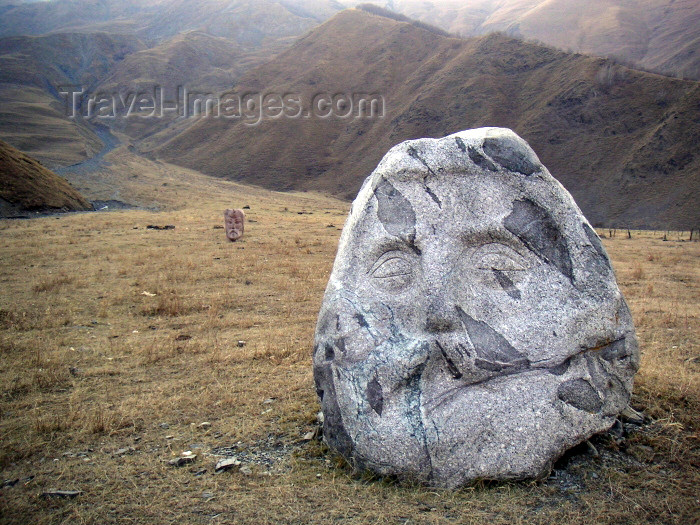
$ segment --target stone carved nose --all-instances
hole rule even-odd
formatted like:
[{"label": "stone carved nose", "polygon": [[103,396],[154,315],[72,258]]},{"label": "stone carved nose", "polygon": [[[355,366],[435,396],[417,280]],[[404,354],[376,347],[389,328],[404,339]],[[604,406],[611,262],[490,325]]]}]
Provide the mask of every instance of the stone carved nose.
[{"label": "stone carved nose", "polygon": [[460,327],[460,322],[456,315],[454,308],[448,309],[446,304],[441,303],[434,303],[429,304],[426,314],[426,319],[425,328],[428,333],[441,333],[455,331]]}]

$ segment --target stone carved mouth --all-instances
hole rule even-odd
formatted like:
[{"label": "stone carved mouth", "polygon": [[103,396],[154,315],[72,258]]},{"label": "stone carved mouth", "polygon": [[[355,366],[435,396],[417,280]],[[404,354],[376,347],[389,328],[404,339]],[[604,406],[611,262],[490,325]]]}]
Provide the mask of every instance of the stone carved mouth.
[{"label": "stone carved mouth", "polygon": [[[537,370],[546,371],[556,376],[563,376],[578,357],[585,360],[591,380],[580,378],[573,378],[562,382],[558,389],[557,395],[560,400],[578,409],[593,413],[602,410],[604,393],[611,381],[622,384],[608,368],[629,365],[631,354],[627,348],[625,337],[611,337],[592,346],[581,346],[578,352],[558,362],[529,360],[525,354],[517,350],[498,332],[485,322],[476,320],[459,307],[455,306],[464,328],[464,336],[472,343],[449,341],[444,338],[435,338],[432,342],[434,354],[440,356],[444,363],[445,370],[455,382],[454,386],[439,396],[430,406],[430,410],[435,410],[455,396],[462,389],[487,383],[508,376]],[[608,362],[608,367],[601,365],[601,361]]]},{"label": "stone carved mouth", "polygon": [[[423,357],[414,357],[421,363],[427,363],[431,357],[443,361],[446,374],[455,384],[429,403],[428,411],[435,410],[466,388],[480,386],[505,377],[532,371],[546,371],[556,376],[564,376],[575,360],[582,356],[586,360],[591,382],[577,377],[564,380],[558,389],[558,399],[580,410],[595,411],[601,410],[606,385],[611,381],[625,385],[609,369],[613,367],[628,366],[631,356],[624,337],[609,337],[591,346],[581,346],[577,352],[561,360],[532,361],[522,352],[513,347],[505,337],[486,322],[477,320],[457,305],[455,309],[456,316],[450,326],[460,328],[453,331],[445,330],[442,335],[421,342]],[[346,361],[345,338],[341,337],[323,345],[325,362]],[[377,378],[367,386],[366,393],[370,406],[381,418],[383,394]],[[357,312],[351,317],[358,322],[358,329],[373,332],[361,310],[353,303]],[[372,341],[375,348],[392,341],[382,339]],[[595,361],[606,361],[611,366],[596,366]],[[393,332],[400,333],[401,329],[395,325]],[[452,335],[446,336],[449,331]]]}]

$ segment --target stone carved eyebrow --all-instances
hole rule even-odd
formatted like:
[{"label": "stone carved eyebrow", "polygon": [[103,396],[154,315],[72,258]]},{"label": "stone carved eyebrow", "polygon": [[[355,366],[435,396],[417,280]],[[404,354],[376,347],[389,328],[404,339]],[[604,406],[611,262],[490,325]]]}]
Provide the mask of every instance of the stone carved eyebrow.
[{"label": "stone carved eyebrow", "polygon": [[522,241],[524,245],[539,258],[548,264],[552,265],[573,282],[573,271],[570,253],[565,239],[558,225],[545,209],[528,199],[514,201],[512,213],[506,217],[504,221],[505,228]]},{"label": "stone carved eyebrow", "polygon": [[512,172],[517,172],[529,176],[536,172],[540,171],[541,165],[536,164],[536,159],[531,158],[530,153],[520,144],[514,139],[510,137],[499,137],[497,138],[485,138],[483,144],[483,150],[489,157],[508,170]]}]

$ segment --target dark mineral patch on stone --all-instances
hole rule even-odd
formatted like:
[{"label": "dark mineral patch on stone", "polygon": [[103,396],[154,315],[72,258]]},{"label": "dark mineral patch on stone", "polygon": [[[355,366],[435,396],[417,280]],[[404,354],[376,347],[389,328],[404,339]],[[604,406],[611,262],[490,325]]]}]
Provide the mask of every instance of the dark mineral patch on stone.
[{"label": "dark mineral patch on stone", "polygon": [[389,181],[382,180],[373,191],[378,202],[377,216],[386,231],[390,234],[400,238],[412,245],[415,238],[416,215],[412,205]]},{"label": "dark mineral patch on stone", "polygon": [[384,398],[383,397],[383,391],[381,386],[376,377],[368,383],[366,393],[368,401],[373,410],[380,416],[382,415]]},{"label": "dark mineral patch on stone", "polygon": [[455,141],[457,145],[457,146],[462,152],[466,152],[467,150],[466,144],[464,142],[460,137],[455,137]]},{"label": "dark mineral patch on stone", "polygon": [[416,149],[412,147],[408,147],[408,155],[417,160],[428,170],[430,174],[435,175],[434,171],[430,167],[427,163],[420,155]]},{"label": "dark mineral patch on stone", "polygon": [[601,410],[603,403],[596,391],[588,382],[583,379],[580,378],[567,381],[561,384],[558,388],[557,394],[559,399],[568,404],[578,409],[591,413],[596,413]]},{"label": "dark mineral patch on stone", "polygon": [[[406,405],[410,408],[406,415],[406,422],[412,430],[412,435],[424,441],[425,437],[425,429],[421,413],[421,380],[425,367],[425,363],[415,368],[413,372],[406,380],[405,385],[405,399]],[[425,455],[426,459],[429,456],[426,449]]]},{"label": "dark mineral patch on stone", "polygon": [[507,276],[505,272],[497,269],[493,269],[494,276],[499,284],[508,295],[512,298],[518,300],[521,298],[521,294],[518,288],[514,284],[511,279]]},{"label": "dark mineral patch on stone", "polygon": [[621,338],[608,344],[600,349],[600,356],[605,360],[609,362],[614,362],[614,361],[623,359],[628,356],[626,349],[626,342],[625,338]]},{"label": "dark mineral patch on stone", "polygon": [[343,424],[341,413],[338,405],[333,376],[333,371],[330,363],[324,363],[324,365],[314,367],[314,375],[316,390],[319,397],[324,415],[324,424],[323,431],[325,439],[342,454],[351,454],[353,449],[353,443]]},{"label": "dark mineral patch on stone", "polygon": [[429,186],[426,183],[425,188],[425,189],[427,193],[431,198],[440,208],[442,207],[442,203],[441,201]]},{"label": "dark mineral patch on stone", "polygon": [[591,258],[586,264],[588,271],[601,273],[599,272],[611,271],[610,261],[606,251],[600,239],[594,230],[587,223],[582,223],[583,229],[589,241],[595,250],[597,255]]},{"label": "dark mineral patch on stone", "polygon": [[367,322],[365,316],[360,313],[355,313],[353,317],[357,320],[358,324],[363,328],[368,328],[369,326],[368,322]]},{"label": "dark mineral patch on stone", "polygon": [[556,366],[549,368],[549,371],[553,374],[557,376],[560,376],[564,374],[568,371],[570,365],[570,361],[568,358],[567,360]]},{"label": "dark mineral patch on stone", "polygon": [[504,222],[505,228],[521,240],[525,245],[529,249],[544,261],[555,266],[561,273],[573,281],[573,273],[571,259],[567,244],[557,224],[547,211],[530,200],[529,199],[514,201],[513,210]]},{"label": "dark mineral patch on stone", "polygon": [[454,379],[460,379],[463,375],[448,355],[446,351],[442,345],[436,341],[436,345],[437,345],[446,363],[448,370]]},{"label": "dark mineral patch on stone", "polygon": [[523,151],[521,145],[514,139],[499,137],[501,138],[485,138],[483,144],[483,149],[486,154],[499,164],[508,170],[520,173],[524,175],[528,176],[540,170],[540,166],[533,161],[535,160],[529,158],[529,152]]},{"label": "dark mineral patch on stone", "polygon": [[584,353],[587,367],[591,383],[600,391],[604,391],[609,388],[610,375],[607,372],[601,365],[601,361],[598,355],[593,355],[590,351]]},{"label": "dark mineral patch on stone", "polygon": [[497,372],[504,370],[511,372],[515,369],[517,370],[529,368],[530,364],[526,356],[514,348],[504,337],[485,322],[475,320],[457,305],[457,310],[475,349],[476,355],[475,363],[477,367],[487,370]]},{"label": "dark mineral patch on stone", "polygon": [[480,153],[477,149],[472,146],[468,146],[468,153],[471,160],[473,162],[478,166],[484,169],[491,171],[497,171],[497,167],[490,160]]},{"label": "dark mineral patch on stone", "polygon": [[[419,161],[428,171],[431,175],[435,175],[435,173],[432,169],[427,163],[420,155],[416,149],[410,146],[407,151],[408,151],[409,156]],[[424,187],[426,192],[437,205],[441,208],[442,204],[440,200],[434,192],[428,185],[424,177],[423,181]]]}]

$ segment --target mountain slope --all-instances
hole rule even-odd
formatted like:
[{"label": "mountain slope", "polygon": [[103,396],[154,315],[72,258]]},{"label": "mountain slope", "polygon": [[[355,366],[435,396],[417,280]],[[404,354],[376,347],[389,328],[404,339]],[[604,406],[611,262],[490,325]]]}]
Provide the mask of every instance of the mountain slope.
[{"label": "mountain slope", "polygon": [[4,142],[0,141],[0,216],[5,217],[20,215],[26,212],[65,211],[91,210],[93,206],[63,179],[40,164],[35,160]]},{"label": "mountain slope", "polygon": [[132,33],[153,43],[159,43],[185,31],[199,30],[215,36],[228,38],[244,45],[257,46],[269,44],[273,40],[299,35],[343,9],[343,5],[333,0],[93,0],[52,0],[5,8],[0,24],[0,36],[39,35],[54,32],[93,32],[98,30],[115,33]]},{"label": "mountain slope", "polygon": [[47,92],[35,87],[10,84],[0,84],[0,100],[12,102],[0,105],[0,138],[27,153],[52,168],[78,163],[90,158],[103,148],[103,144],[99,138],[83,121],[67,119],[65,104],[57,100]]},{"label": "mountain slope", "polygon": [[146,0],[53,0],[27,3],[6,7],[0,20],[0,36],[35,35],[40,35],[60,30],[64,31],[89,26],[94,30],[96,26],[118,21],[122,23],[127,20],[150,11],[149,5],[157,3]]},{"label": "mountain slope", "polygon": [[386,151],[401,140],[442,136],[462,129],[485,126],[511,127],[529,142],[553,174],[568,188],[591,221],[599,225],[685,229],[698,220],[700,121],[700,84],[627,69],[598,58],[574,55],[496,35],[467,40],[446,37],[408,24],[350,9],[329,20],[271,62],[246,73],[238,87],[240,91],[298,93],[308,103],[317,93],[375,93],[385,96],[385,118],[287,118],[264,120],[254,127],[240,119],[202,119],[154,151],[167,160],[212,174],[278,189],[320,189],[351,198]]},{"label": "mountain slope", "polygon": [[387,6],[401,13],[439,26],[451,32],[465,36],[484,34],[493,31],[502,31],[511,35],[538,40],[557,47],[583,53],[607,56],[617,56],[643,67],[696,79],[700,79],[700,3],[694,0],[479,0],[466,3],[462,0],[394,0],[387,2]]},{"label": "mountain slope", "polygon": [[[39,36],[7,36],[0,39],[0,97],[9,102],[0,109],[0,137],[32,154],[53,168],[78,163],[100,151],[103,143],[87,121],[67,118],[74,110],[61,89],[84,91],[79,113],[86,117],[89,100],[128,98],[142,91],[152,95],[156,86],[173,93],[180,86],[209,93],[232,87],[243,71],[268,60],[291,45],[296,37],[342,8],[335,0],[162,0],[154,2],[143,0],[55,0],[1,7],[0,35],[50,33]],[[172,116],[160,119],[101,119],[102,123],[135,139],[159,133],[171,133]]]},{"label": "mountain slope", "polygon": [[[268,0],[168,0],[145,25],[144,32],[151,38],[159,39],[168,38],[184,31],[199,30],[215,36],[228,38],[243,46],[256,47],[269,45],[276,40],[300,35],[316,25],[325,18],[315,18],[305,13],[290,11],[283,2]],[[335,10],[327,13],[327,17],[334,14]],[[289,5],[302,4],[298,1]],[[322,2],[327,5],[331,2]]]},{"label": "mountain slope", "polygon": [[[163,94],[164,100],[173,101],[178,97],[179,87],[187,88],[188,92],[211,93],[233,88],[243,71],[268,60],[267,52],[248,50],[230,40],[197,31],[190,31],[177,35],[155,47],[135,52],[113,67],[109,73],[92,89],[93,94],[103,93],[108,97],[119,96],[127,100],[139,93],[153,94],[156,89]],[[177,118],[177,113],[169,113],[159,118],[142,118],[134,116],[130,118],[107,119],[103,123],[135,140],[167,129]]]},{"label": "mountain slope", "polygon": [[34,156],[51,167],[56,167],[80,162],[92,156],[102,148],[102,142],[89,126],[79,119],[71,119],[72,103],[70,95],[60,95],[61,91],[90,90],[117,64],[127,56],[145,47],[142,42],[132,37],[102,33],[63,33],[37,37],[25,36],[0,38],[0,97],[5,102],[0,109],[0,138]]},{"label": "mountain slope", "polygon": [[232,41],[197,31],[190,31],[178,35],[155,47],[140,50],[128,55],[120,62],[112,67],[107,75],[102,77],[94,91],[111,92],[120,88],[129,88],[136,90],[145,87],[151,88],[155,85],[166,86],[188,85],[193,88],[216,90],[231,87],[242,72],[252,63],[257,65],[260,61],[251,60],[247,53]]},{"label": "mountain slope", "polygon": [[0,38],[0,83],[23,85],[29,85],[55,92],[62,86],[81,86],[88,90],[113,67],[129,55],[146,47],[142,42],[130,36],[101,33],[61,33],[42,36],[23,36]]}]

